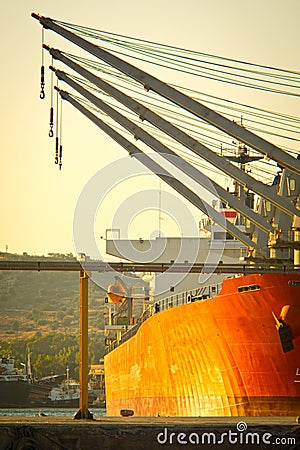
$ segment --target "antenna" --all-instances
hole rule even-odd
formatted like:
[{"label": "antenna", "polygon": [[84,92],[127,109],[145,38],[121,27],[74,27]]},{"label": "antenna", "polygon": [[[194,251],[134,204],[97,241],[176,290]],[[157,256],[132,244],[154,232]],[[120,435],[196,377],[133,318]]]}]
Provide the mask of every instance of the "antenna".
[{"label": "antenna", "polygon": [[161,180],[159,180],[159,184],[158,199],[158,236],[160,239],[161,235],[161,223],[163,219],[162,220],[161,211]]}]

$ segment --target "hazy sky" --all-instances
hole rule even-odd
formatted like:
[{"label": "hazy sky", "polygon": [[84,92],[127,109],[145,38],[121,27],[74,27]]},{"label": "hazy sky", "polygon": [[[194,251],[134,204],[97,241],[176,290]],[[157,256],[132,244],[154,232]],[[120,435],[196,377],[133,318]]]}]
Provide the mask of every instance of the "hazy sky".
[{"label": "hazy sky", "polygon": [[[5,251],[6,244],[9,251],[42,254],[50,252],[73,252],[72,224],[75,205],[83,188],[96,171],[118,158],[126,157],[126,153],[69,105],[64,105],[64,126],[63,130],[64,158],[63,170],[59,172],[53,162],[54,155],[53,142],[48,137],[49,101],[42,102],[39,98],[39,76],[41,56],[41,25],[29,15],[34,12],[60,20],[95,28],[205,52],[272,66],[300,70],[300,0],[294,0],[185,0],[154,0],[150,2],[115,0],[108,1],[90,0],[81,1],[69,0],[6,2],[2,0],[0,36],[2,61],[0,75],[1,103],[1,200],[0,251]],[[299,100],[286,100],[273,96],[264,96],[263,101],[257,95],[250,97],[258,104],[299,116]],[[99,217],[96,234],[103,234],[112,226],[107,217]],[[60,48],[66,49],[62,39],[58,41],[52,32],[46,32],[46,42],[50,44],[61,42]],[[223,86],[218,92],[225,96],[231,91]],[[142,222],[137,225],[137,234],[144,231]],[[205,83],[198,79],[199,89],[205,89]],[[247,94],[241,93],[241,99],[247,102]],[[118,206],[111,203],[110,207],[112,211]],[[158,180],[151,183],[158,187]]]}]

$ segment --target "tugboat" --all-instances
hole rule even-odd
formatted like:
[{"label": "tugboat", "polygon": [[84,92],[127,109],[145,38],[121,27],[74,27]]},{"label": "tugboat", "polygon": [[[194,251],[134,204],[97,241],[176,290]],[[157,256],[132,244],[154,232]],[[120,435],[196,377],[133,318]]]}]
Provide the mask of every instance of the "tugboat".
[{"label": "tugboat", "polygon": [[[53,388],[50,392],[48,396],[48,402],[47,406],[54,407],[79,407],[80,391],[80,384],[69,376],[69,367],[66,370],[66,379],[59,385]],[[97,396],[89,387],[89,403],[91,404],[95,400]]]}]

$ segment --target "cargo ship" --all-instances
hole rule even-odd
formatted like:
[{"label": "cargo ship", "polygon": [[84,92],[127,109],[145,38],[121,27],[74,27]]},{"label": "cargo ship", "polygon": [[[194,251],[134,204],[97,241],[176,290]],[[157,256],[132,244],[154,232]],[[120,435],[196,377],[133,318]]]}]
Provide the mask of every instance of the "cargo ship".
[{"label": "cargo ship", "polygon": [[[180,262],[175,249],[195,250],[196,241],[187,237],[166,240],[165,261],[150,259],[149,264],[162,262],[192,265],[196,262],[217,261],[216,268],[229,261],[238,262],[241,251],[253,269],[250,275],[238,268],[233,270],[228,279],[213,272],[205,279],[187,272],[185,279],[174,283],[170,276],[165,287],[159,285],[159,277],[155,278],[155,290],[153,299],[145,293],[144,310],[137,320],[133,313],[134,298],[120,276],[108,288],[107,297],[119,309],[109,310],[107,331],[116,331],[116,337],[107,337],[107,347],[104,362],[105,370],[107,415],[119,415],[123,410],[139,416],[254,416],[298,415],[300,408],[300,274],[300,165],[299,150],[291,148],[290,134],[294,133],[291,125],[285,129],[277,117],[285,122],[292,116],[251,107],[254,117],[263,115],[265,122],[271,123],[269,131],[263,126],[257,134],[229,111],[223,114],[223,105],[215,111],[202,102],[218,105],[217,101],[199,100],[198,92],[163,81],[130,62],[131,57],[153,65],[159,54],[160,67],[169,58],[178,60],[178,50],[182,56],[181,63],[194,65],[202,53],[196,52],[191,59],[190,51],[110,33],[109,40],[112,49],[96,45],[85,37],[99,38],[98,32],[56,20],[33,13],[33,17],[46,29],[54,32],[99,59],[101,63],[74,56],[48,46],[43,46],[54,58],[84,78],[84,83],[53,67],[54,74],[71,89],[71,94],[57,87],[59,95],[110,137],[138,161],[205,215],[212,224],[210,237],[199,237],[201,245],[194,259],[187,250]],[[107,249],[106,253],[134,263],[147,253],[153,242],[139,239],[116,247],[131,249],[131,257],[115,249]],[[80,250],[90,255],[87,240],[79,240],[86,230],[86,209],[82,208],[85,222],[73,232]],[[268,162],[272,165],[271,177],[258,177],[258,169],[245,169],[246,163],[256,162],[265,175]],[[242,71],[250,64],[248,76],[264,72],[271,67],[243,62]],[[122,163],[122,176],[114,180],[115,171],[109,168],[110,188],[128,176],[126,164]],[[224,211],[216,209],[210,197],[205,197],[199,187],[222,202]],[[226,58],[226,71],[235,71],[237,61]],[[289,139],[276,145],[260,135]],[[274,67],[273,78],[286,77],[286,72]],[[118,44],[127,47],[126,59],[120,59]],[[134,53],[133,39],[143,48],[137,59]],[[42,65],[41,78],[41,96],[44,97],[44,69]],[[234,192],[224,182],[224,177],[234,181]],[[224,145],[237,145],[237,151],[224,151]],[[197,168],[201,161],[206,170],[206,176]],[[217,137],[206,139],[212,128]],[[56,146],[56,164],[62,161]],[[99,191],[105,183],[103,175],[99,182]],[[154,156],[145,150],[145,146],[155,152]],[[113,105],[106,103],[108,95],[113,101]],[[96,212],[90,216],[90,223],[95,220]],[[72,96],[73,89],[82,97]],[[140,211],[148,206],[141,202]],[[214,230],[216,223],[223,231]],[[272,81],[269,90],[275,93]],[[150,60],[142,59],[148,53]],[[142,190],[140,181],[136,190]],[[112,71],[103,69],[107,64]],[[158,49],[163,49],[163,59]],[[127,139],[128,133],[135,139]],[[269,83],[261,76],[263,83]]]},{"label": "cargo ship", "polygon": [[27,371],[25,364],[22,365],[22,369],[15,368],[15,358],[3,356],[0,360],[0,408],[28,408],[45,406],[47,402],[47,397],[51,390],[53,388],[63,381],[65,374],[55,374],[37,379],[32,377],[31,373]]},{"label": "cargo ship", "polygon": [[[247,275],[238,273],[227,276],[216,273],[210,274],[209,282],[199,283],[199,274],[189,274],[175,286],[169,286],[169,295],[155,297],[134,324],[134,319],[128,319],[127,326],[114,325],[106,329],[116,331],[116,338],[107,346],[105,358],[106,394],[107,415],[120,415],[120,411],[127,410],[138,416],[299,416],[300,404],[300,279],[299,269],[284,274],[284,265],[288,260],[271,258],[261,271]],[[203,220],[202,227],[210,228],[210,237],[194,238],[168,238],[165,250],[156,261],[160,263],[175,259],[179,246],[195,248],[199,239],[197,261],[205,261],[207,254],[222,248],[222,264],[240,263],[247,258],[247,248],[223,232],[218,224]],[[134,300],[123,285],[120,276],[108,289],[108,298],[117,305]],[[120,240],[106,240],[106,253],[119,257],[128,245]],[[131,246],[141,253],[150,247],[154,250],[163,246],[155,241],[138,240],[130,241]],[[228,208],[221,208],[220,213],[236,223],[239,218],[237,213]],[[282,261],[282,273],[272,273],[272,262],[275,268]],[[120,306],[114,306],[116,325],[121,311]],[[284,254],[298,256],[298,250]],[[286,250],[283,245],[277,255]],[[294,248],[298,249],[298,244],[294,242]],[[239,227],[245,231],[245,225]]]},{"label": "cargo ship", "polygon": [[[300,276],[287,274],[257,274],[246,276],[239,276],[224,280],[220,292],[212,298],[199,299],[187,296],[179,300],[183,303],[177,306],[175,297],[157,302],[156,311],[139,326],[135,334],[126,341],[126,332],[119,345],[105,355],[106,393],[107,415],[119,415],[121,409],[133,410],[136,416],[289,416],[300,414]],[[172,298],[175,306],[169,306]],[[284,352],[288,345],[290,351]]]}]

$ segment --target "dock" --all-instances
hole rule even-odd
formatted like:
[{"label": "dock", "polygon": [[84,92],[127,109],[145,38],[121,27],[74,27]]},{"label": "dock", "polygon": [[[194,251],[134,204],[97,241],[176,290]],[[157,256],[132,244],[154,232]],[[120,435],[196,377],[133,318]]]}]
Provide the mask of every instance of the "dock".
[{"label": "dock", "polygon": [[296,417],[183,417],[99,417],[94,420],[75,420],[71,417],[44,416],[46,417],[2,416],[0,420],[0,450],[96,450],[100,449],[117,450],[151,450],[160,448],[173,449],[215,448],[230,449],[268,449],[273,448],[289,450],[300,449],[300,427]]}]

